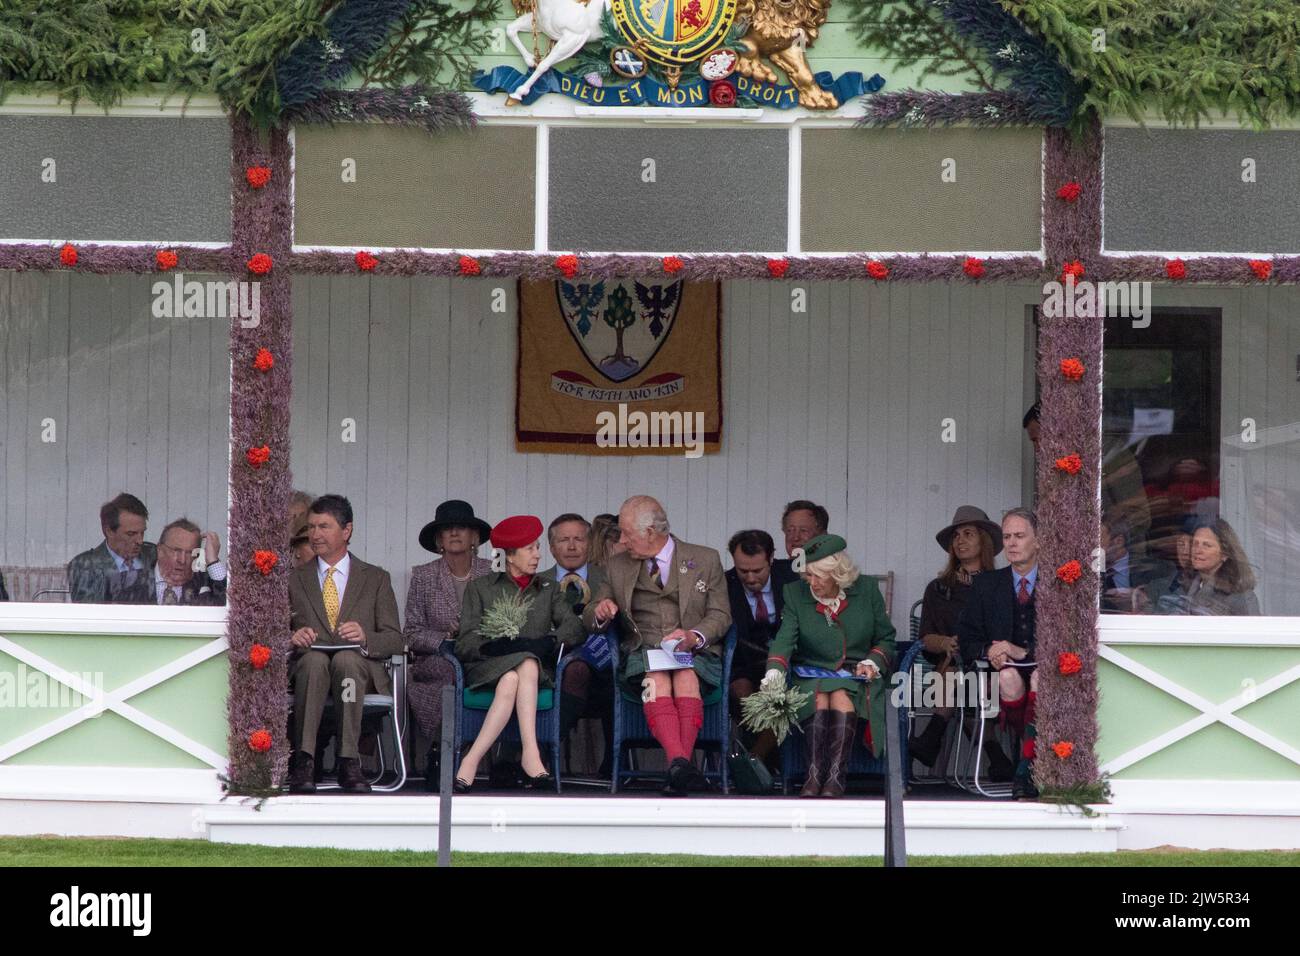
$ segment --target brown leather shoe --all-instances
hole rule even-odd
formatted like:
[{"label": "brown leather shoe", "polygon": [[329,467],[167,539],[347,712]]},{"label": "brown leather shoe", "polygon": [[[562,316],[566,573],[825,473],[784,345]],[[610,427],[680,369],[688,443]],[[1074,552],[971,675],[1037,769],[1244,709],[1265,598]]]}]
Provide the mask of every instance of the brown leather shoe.
[{"label": "brown leather shoe", "polygon": [[813,716],[802,723],[808,768],[805,782],[799,797],[820,797],[824,779],[829,731],[828,710],[816,710]]},{"label": "brown leather shoe", "polygon": [[838,798],[844,795],[847,782],[847,766],[852,750],[857,727],[856,714],[833,711],[830,718],[828,752],[825,781],[822,787],[821,797]]},{"label": "brown leather shoe", "polygon": [[289,793],[295,794],[315,793],[317,789],[315,779],[315,772],[314,761],[311,755],[301,751],[295,751],[290,757]]},{"label": "brown leather shoe", "polygon": [[338,770],[337,777],[341,791],[349,793],[366,793],[371,792],[371,785],[366,779],[361,770],[358,758],[341,757],[338,761]]}]

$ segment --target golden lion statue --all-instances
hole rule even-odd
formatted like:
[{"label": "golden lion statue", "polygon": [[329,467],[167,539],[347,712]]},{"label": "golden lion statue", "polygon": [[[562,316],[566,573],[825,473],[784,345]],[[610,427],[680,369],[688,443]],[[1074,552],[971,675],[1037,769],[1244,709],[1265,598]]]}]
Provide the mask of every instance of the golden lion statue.
[{"label": "golden lion statue", "polygon": [[749,28],[740,42],[738,72],[754,80],[770,83],[778,82],[778,76],[761,59],[768,58],[785,72],[799,93],[799,105],[811,109],[833,109],[839,106],[836,96],[816,85],[803,51],[816,40],[820,26],[826,22],[831,0],[740,0],[736,16],[738,20],[748,20]]}]

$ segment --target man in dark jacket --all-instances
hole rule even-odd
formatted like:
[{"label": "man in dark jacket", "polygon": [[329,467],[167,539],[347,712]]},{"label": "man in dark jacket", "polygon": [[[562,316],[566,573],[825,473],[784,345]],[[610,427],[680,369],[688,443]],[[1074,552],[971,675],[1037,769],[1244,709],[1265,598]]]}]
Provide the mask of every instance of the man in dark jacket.
[{"label": "man in dark jacket", "polygon": [[135,587],[146,587],[153,574],[156,557],[156,545],[143,540],[149,514],[143,502],[136,496],[123,492],[100,508],[101,527],[104,539],[98,546],[76,555],[68,564],[67,572],[72,603],[98,603],[120,601]]},{"label": "man in dark jacket", "polygon": [[[727,545],[734,566],[725,573],[732,619],[738,636],[732,666],[729,692],[733,719],[740,720],[742,701],[757,690],[765,672],[769,646],[779,627],[784,606],[784,586],[797,579],[788,562],[774,562],[774,540],[763,530],[745,530],[734,534]],[[750,745],[753,755],[766,762],[776,752],[776,738],[770,731],[756,736]]]},{"label": "man in dark jacket", "polygon": [[959,620],[959,645],[963,660],[970,662],[986,658],[998,675],[1000,705],[1011,722],[1024,725],[1022,754],[1013,779],[1013,795],[1019,798],[1037,798],[1030,771],[1034,750],[1034,710],[1036,702],[1035,645],[1035,591],[1038,573],[1037,519],[1032,511],[1020,507],[1007,511],[1002,520],[1003,543],[1010,566],[978,575],[972,582],[970,596]]},{"label": "man in dark jacket", "polygon": [[[225,606],[226,597],[227,569],[219,559],[220,543],[216,532],[203,533],[198,525],[183,517],[168,524],[161,533],[157,549],[157,561],[151,574],[142,577],[132,586],[115,597],[116,603],[136,603],[178,606]],[[194,565],[200,558],[204,570],[194,571]]]}]

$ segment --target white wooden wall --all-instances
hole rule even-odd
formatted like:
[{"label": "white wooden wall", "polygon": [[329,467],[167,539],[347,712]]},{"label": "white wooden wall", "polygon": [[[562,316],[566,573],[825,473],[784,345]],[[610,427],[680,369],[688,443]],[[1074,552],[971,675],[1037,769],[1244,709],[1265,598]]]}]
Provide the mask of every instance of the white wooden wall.
[{"label": "white wooden wall", "polygon": [[[122,490],[140,496],[150,511],[147,539],[154,540],[166,522],[183,515],[221,534],[225,554],[229,469],[229,328],[227,319],[159,319],[151,316],[151,286],[156,277],[0,272],[0,399],[4,405],[0,433],[0,565],[51,566],[66,563],[72,555],[100,543],[99,506]],[[53,419],[56,441],[42,442],[43,421]]]},{"label": "white wooden wall", "polygon": [[[491,523],[512,513],[531,512],[548,521],[558,513],[614,511],[627,495],[644,491],[661,499],[679,536],[723,550],[731,533],[750,526],[769,530],[784,555],[779,525],[783,503],[803,496],[824,503],[865,570],[898,572],[894,621],[904,628],[908,608],[944,560],[933,536],[960,503],[975,503],[993,515],[1022,501],[1022,457],[1030,450],[1019,425],[1024,409],[1026,307],[1035,301],[1034,287],[937,285],[881,287],[842,283],[809,284],[808,314],[791,314],[789,284],[736,283],[725,286],[723,322],[724,404],[723,451],[702,458],[526,455],[514,450],[515,287],[493,281],[300,276],[294,287],[296,309],[292,464],[296,488],[347,494],[357,511],[356,553],[391,570],[402,602],[409,567],[432,558],[415,539],[441,499],[464,497]],[[506,288],[508,303],[503,315],[488,309],[494,288]],[[344,418],[356,419],[357,442],[341,441]],[[944,418],[956,420],[956,442],[940,441]]]},{"label": "white wooden wall", "polygon": [[[680,536],[722,549],[731,533],[743,527],[765,527],[780,544],[779,515],[785,500],[805,496],[824,503],[865,569],[897,571],[896,624],[943,560],[932,536],[959,503],[975,503],[992,514],[1021,501],[1027,445],[1019,428],[1028,377],[1025,309],[1038,298],[1033,286],[810,284],[807,314],[789,313],[790,284],[734,283],[724,288],[724,451],[704,458],[523,455],[514,450],[515,289],[506,282],[506,312],[488,310],[496,281],[305,277],[297,279],[292,463],[297,487],[348,494],[358,510],[357,553],[390,568],[403,601],[409,567],[429,558],[415,538],[440,499],[465,496],[490,521],[526,510],[548,519],[566,509],[592,515],[642,491],[661,497]],[[228,475],[228,331],[225,321],[152,319],[150,278],[0,272],[0,479],[0,565],[56,565],[99,541],[97,507],[120,489],[138,494],[151,509],[150,537],[181,513],[224,534]],[[1265,613],[1300,615],[1300,381],[1300,289],[1156,289],[1156,305],[1219,306],[1223,316],[1222,470],[1224,514],[1240,534],[1259,577]],[[1259,446],[1232,451],[1244,417],[1256,420]],[[939,441],[943,418],[956,421],[957,442]],[[356,444],[340,441],[344,417],[357,422]],[[41,442],[42,420],[54,419],[57,441]],[[1267,511],[1260,489],[1279,495]]]}]

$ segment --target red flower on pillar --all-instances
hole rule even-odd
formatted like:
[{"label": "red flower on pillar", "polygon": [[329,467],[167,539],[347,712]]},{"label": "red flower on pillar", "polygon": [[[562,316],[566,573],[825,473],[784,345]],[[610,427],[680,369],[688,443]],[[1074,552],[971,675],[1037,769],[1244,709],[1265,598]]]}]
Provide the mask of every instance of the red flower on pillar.
[{"label": "red flower on pillar", "polygon": [[1249,261],[1250,267],[1255,276],[1261,280],[1267,280],[1271,274],[1272,264],[1269,260],[1263,260],[1253,259]]},{"label": "red flower on pillar", "polygon": [[889,275],[889,269],[884,263],[877,260],[871,260],[866,263],[866,270],[868,274],[873,280],[880,281],[884,280]]},{"label": "red flower on pillar", "polygon": [[982,259],[971,257],[967,257],[964,262],[963,268],[964,273],[969,277],[975,279],[981,278],[985,272],[985,267]]},{"label": "red flower on pillar", "polygon": [[253,562],[260,573],[264,576],[269,576],[274,567],[278,564],[278,556],[275,552],[266,550],[256,550],[253,555]]},{"label": "red flower on pillar", "polygon": [[271,453],[269,447],[265,444],[262,446],[249,448],[246,453],[246,457],[251,467],[258,469],[268,461]]},{"label": "red flower on pillar", "polygon": [[271,648],[265,645],[254,643],[251,648],[249,654],[249,660],[252,667],[258,670],[264,669],[270,661],[272,657],[272,653]]},{"label": "red flower on pillar", "polygon": [[1058,666],[1059,672],[1063,675],[1071,675],[1080,672],[1082,668],[1082,662],[1080,657],[1076,654],[1072,652],[1064,652],[1058,655]]},{"label": "red flower on pillar", "polygon": [[69,243],[65,243],[60,250],[60,260],[62,264],[69,267],[76,265],[78,258],[78,253],[76,247]]},{"label": "red flower on pillar", "polygon": [[1067,741],[1061,741],[1052,745],[1052,750],[1059,759],[1065,760],[1072,756],[1074,749],[1074,743]]},{"label": "red flower on pillar", "polygon": [[375,256],[365,251],[358,251],[355,255],[355,262],[359,269],[363,271],[372,271],[379,261]]},{"label": "red flower on pillar", "polygon": [[256,370],[264,373],[268,372],[275,365],[273,355],[269,349],[263,347],[258,350],[255,357],[253,365]]},{"label": "red flower on pillar", "polygon": [[257,275],[264,275],[270,272],[273,266],[273,261],[270,255],[263,253],[257,253],[250,258],[247,263],[247,267],[249,271]]},{"label": "red flower on pillar", "polygon": [[465,276],[477,276],[481,274],[481,266],[476,258],[461,255],[458,261],[458,270],[460,275]]},{"label": "red flower on pillar", "polygon": [[1082,464],[1081,457],[1076,453],[1055,460],[1055,467],[1060,470],[1072,475],[1077,473],[1081,470]]},{"label": "red flower on pillar", "polygon": [[683,269],[684,265],[684,261],[679,257],[674,255],[664,257],[662,261],[662,267],[664,272],[672,276]]},{"label": "red flower on pillar", "polygon": [[576,276],[580,268],[578,256],[570,254],[566,254],[560,256],[555,259],[555,267],[567,278],[572,278]]},{"label": "red flower on pillar", "polygon": [[1057,197],[1067,202],[1073,203],[1078,199],[1082,191],[1081,186],[1077,181],[1070,181],[1061,186],[1056,193]]},{"label": "red flower on pillar", "polygon": [[251,734],[248,739],[248,746],[254,751],[260,753],[265,753],[271,749],[273,742],[273,738],[269,731],[263,729],[259,729]]},{"label": "red flower on pillar", "polygon": [[1167,260],[1165,266],[1165,270],[1168,277],[1173,280],[1180,280],[1185,278],[1187,273],[1185,261],[1179,258]]},{"label": "red flower on pillar", "polygon": [[1063,265],[1060,281],[1065,282],[1068,276],[1073,276],[1075,280],[1081,279],[1085,274],[1085,268],[1083,264],[1080,260],[1074,260]]},{"label": "red flower on pillar", "polygon": [[1069,380],[1073,381],[1077,381],[1081,379],[1085,372],[1085,366],[1078,358],[1066,358],[1061,361],[1060,368],[1062,375]]},{"label": "red flower on pillar", "polygon": [[161,270],[167,271],[175,267],[178,263],[178,256],[176,252],[171,250],[159,250],[156,254],[156,263]]},{"label": "red flower on pillar", "polygon": [[1071,560],[1058,568],[1055,575],[1061,580],[1068,584],[1074,584],[1082,575],[1082,568],[1081,563],[1077,560]]},{"label": "red flower on pillar", "polygon": [[261,166],[254,166],[246,169],[246,179],[250,186],[255,189],[260,189],[264,187],[271,177],[272,171],[269,167]]},{"label": "red flower on pillar", "polygon": [[783,278],[788,270],[789,266],[789,261],[785,259],[768,259],[766,264],[769,275],[774,278]]}]

